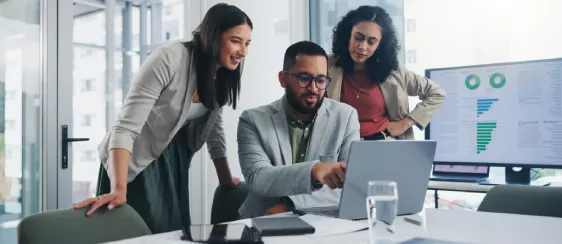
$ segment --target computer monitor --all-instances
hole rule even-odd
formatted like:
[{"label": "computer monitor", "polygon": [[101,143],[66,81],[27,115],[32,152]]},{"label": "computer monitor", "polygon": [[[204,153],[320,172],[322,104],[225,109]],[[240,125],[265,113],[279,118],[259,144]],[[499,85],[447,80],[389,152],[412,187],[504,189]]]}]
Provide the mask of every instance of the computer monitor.
[{"label": "computer monitor", "polygon": [[[553,59],[469,66],[431,69],[426,70],[426,76],[444,88],[447,94],[447,98],[441,108],[435,114],[426,130],[426,138],[437,141],[435,164],[505,166],[506,170],[506,182],[511,183],[530,183],[530,168],[562,168],[562,59]],[[514,171],[511,167],[523,167],[521,171]]]}]

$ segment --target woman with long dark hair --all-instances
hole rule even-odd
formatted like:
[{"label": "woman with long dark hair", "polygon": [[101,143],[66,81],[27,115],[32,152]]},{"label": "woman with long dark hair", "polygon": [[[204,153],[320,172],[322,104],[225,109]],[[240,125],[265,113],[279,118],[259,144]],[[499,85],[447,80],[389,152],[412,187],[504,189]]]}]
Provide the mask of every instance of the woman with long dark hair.
[{"label": "woman with long dark hair", "polygon": [[[398,59],[399,45],[392,19],[383,8],[371,6],[362,6],[357,9],[348,12],[334,28],[333,33],[332,55],[329,59],[329,75],[333,80],[327,89],[328,97],[349,104],[357,109],[360,122],[360,136],[365,140],[403,139],[414,139],[412,126],[414,125],[423,130],[445,99],[445,91],[434,82],[399,65]],[[411,112],[409,108],[409,96],[418,96],[421,100]]]},{"label": "woman with long dark hair", "polygon": [[153,233],[160,233],[179,229],[190,224],[188,181],[190,163],[193,155],[206,143],[222,187],[235,187],[240,180],[232,178],[226,157],[226,147],[222,117],[222,106],[229,105],[235,108],[239,94],[242,63],[251,40],[252,22],[244,12],[234,6],[221,3],[210,8],[199,27],[193,33],[193,42],[173,42],[160,47],[152,53],[142,65],[125,100],[116,123],[100,144],[99,149],[100,158],[104,169],[99,185],[98,196],[78,203],[74,208],[81,208],[92,205],[86,215],[90,215],[101,206],[111,209],[127,203],[139,213]]}]

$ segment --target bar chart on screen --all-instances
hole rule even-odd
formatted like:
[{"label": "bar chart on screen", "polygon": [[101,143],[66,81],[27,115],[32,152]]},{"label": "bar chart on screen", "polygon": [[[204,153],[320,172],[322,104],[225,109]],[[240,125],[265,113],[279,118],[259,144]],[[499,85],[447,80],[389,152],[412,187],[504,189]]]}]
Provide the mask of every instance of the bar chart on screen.
[{"label": "bar chart on screen", "polygon": [[499,101],[499,98],[480,98],[476,100],[477,104],[477,117],[481,117],[483,115],[491,109],[493,104]]},{"label": "bar chart on screen", "polygon": [[[476,124],[476,153],[479,154],[487,149],[489,144],[492,142],[492,133],[497,127],[497,121],[493,121],[485,120],[487,121],[478,120]],[[485,113],[489,113],[493,106],[493,104],[499,101],[499,98],[476,98],[476,117],[481,118]]]},{"label": "bar chart on screen", "polygon": [[496,129],[497,125],[497,122],[493,121],[488,121],[490,122],[477,122],[477,128],[476,130],[477,134],[476,139],[477,137],[476,153],[479,154],[487,149],[488,145],[492,142],[492,132]]}]

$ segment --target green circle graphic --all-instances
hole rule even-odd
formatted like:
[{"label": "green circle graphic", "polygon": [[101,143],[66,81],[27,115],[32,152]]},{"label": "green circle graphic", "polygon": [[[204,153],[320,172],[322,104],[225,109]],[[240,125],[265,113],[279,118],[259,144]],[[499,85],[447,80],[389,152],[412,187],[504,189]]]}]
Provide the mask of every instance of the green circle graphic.
[{"label": "green circle graphic", "polygon": [[[490,85],[494,88],[498,89],[504,86],[506,82],[506,78],[504,74],[497,72],[490,77]],[[500,78],[499,84],[496,80],[498,78]]]},{"label": "green circle graphic", "polygon": [[[469,75],[465,80],[465,85],[468,89],[473,90],[477,89],[480,85],[480,77],[476,75]],[[473,85],[471,82],[473,80],[475,81]]]}]

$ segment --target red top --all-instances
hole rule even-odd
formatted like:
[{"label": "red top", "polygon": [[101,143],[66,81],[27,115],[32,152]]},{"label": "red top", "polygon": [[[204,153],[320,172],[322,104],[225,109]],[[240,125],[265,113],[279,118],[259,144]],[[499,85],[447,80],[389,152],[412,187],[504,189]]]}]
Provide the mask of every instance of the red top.
[{"label": "red top", "polygon": [[348,104],[357,109],[360,125],[360,136],[363,137],[371,135],[385,130],[389,122],[389,120],[386,111],[385,101],[379,85],[371,83],[367,74],[345,74],[343,80],[341,97],[340,101]]}]

